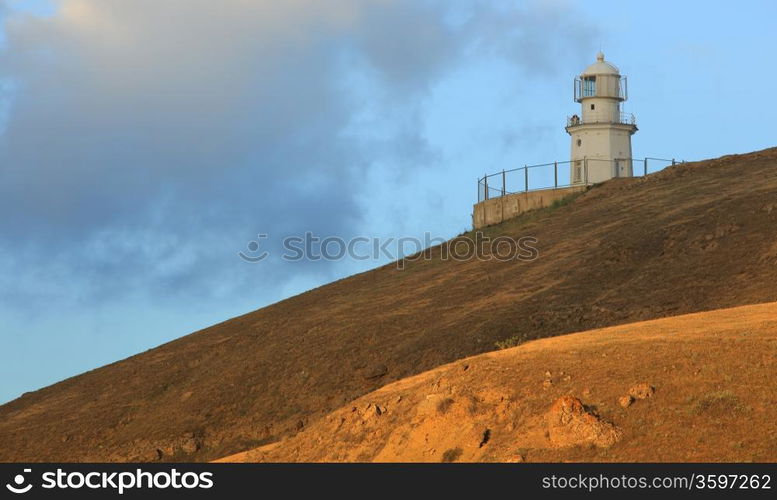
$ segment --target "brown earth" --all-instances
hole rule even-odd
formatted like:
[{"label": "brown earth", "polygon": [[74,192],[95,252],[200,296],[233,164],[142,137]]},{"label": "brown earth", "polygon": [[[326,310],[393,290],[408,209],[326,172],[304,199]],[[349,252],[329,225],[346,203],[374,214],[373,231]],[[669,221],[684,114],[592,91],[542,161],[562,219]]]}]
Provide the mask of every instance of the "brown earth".
[{"label": "brown earth", "polygon": [[[774,403],[777,360],[777,302],[647,321],[535,341],[511,349],[470,357],[388,385],[338,409],[287,440],[221,459],[226,462],[267,461],[435,461],[630,461],[777,462],[777,407]],[[624,394],[634,399],[627,409],[617,402]]]},{"label": "brown earth", "polygon": [[687,313],[777,300],[777,148],[760,152],[680,165],[641,179],[617,179],[593,188],[569,203],[528,213],[484,231],[489,236],[537,237],[539,258],[530,262],[471,259],[464,261],[442,260],[443,247],[434,247],[431,259],[411,262],[402,270],[390,265],[348,278],[206,329],[138,355],[33,392],[0,407],[0,461],[209,460],[288,437],[333,410],[388,383],[470,356],[526,340]]}]

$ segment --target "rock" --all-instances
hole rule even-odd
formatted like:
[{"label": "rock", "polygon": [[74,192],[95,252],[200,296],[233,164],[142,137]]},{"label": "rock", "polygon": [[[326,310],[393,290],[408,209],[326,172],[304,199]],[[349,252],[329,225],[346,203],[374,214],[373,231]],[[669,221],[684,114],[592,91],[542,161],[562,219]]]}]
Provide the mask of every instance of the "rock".
[{"label": "rock", "polygon": [[655,390],[650,384],[646,383],[640,383],[630,388],[628,394],[636,400],[640,400],[649,398],[654,394]]},{"label": "rock", "polygon": [[382,406],[377,404],[369,403],[364,409],[363,411],[359,413],[361,418],[365,421],[373,418],[374,417],[379,417],[384,414],[385,414],[387,410],[386,406]]},{"label": "rock", "polygon": [[620,439],[621,434],[620,430],[610,423],[601,420],[598,415],[586,408],[578,398],[571,396],[564,396],[556,401],[546,416],[548,431],[548,437],[552,445],[556,447],[566,447],[586,444],[590,444],[600,447],[607,447],[611,446]]},{"label": "rock", "polygon": [[547,379],[543,381],[543,388],[546,389],[550,388],[553,384],[551,380],[549,379]]},{"label": "rock", "polygon": [[200,443],[196,438],[192,437],[188,437],[183,440],[180,446],[181,451],[188,454],[194,453],[200,449]]},{"label": "rock", "polygon": [[385,375],[388,371],[387,366],[383,364],[379,364],[366,369],[363,373],[364,378],[369,380],[370,379],[374,379],[379,378]]},{"label": "rock", "polygon": [[630,395],[626,395],[618,399],[619,404],[624,408],[628,408],[634,401],[634,398]]},{"label": "rock", "polygon": [[175,453],[175,449],[173,445],[168,442],[164,443],[160,445],[157,450],[160,457],[168,456],[173,456]]},{"label": "rock", "polygon": [[545,373],[545,377],[549,379],[552,377],[552,373],[550,371],[546,371]]}]

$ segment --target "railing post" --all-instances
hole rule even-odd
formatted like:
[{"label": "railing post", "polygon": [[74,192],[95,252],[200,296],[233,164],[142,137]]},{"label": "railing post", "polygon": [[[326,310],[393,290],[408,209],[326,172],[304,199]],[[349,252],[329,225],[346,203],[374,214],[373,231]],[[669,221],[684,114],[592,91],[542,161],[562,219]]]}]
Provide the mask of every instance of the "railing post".
[{"label": "railing post", "polygon": [[506,178],[505,171],[503,168],[502,173],[502,196],[505,196],[506,194]]},{"label": "railing post", "polygon": [[648,173],[648,159],[647,157],[643,160],[644,166],[644,174],[642,175],[646,176]]},{"label": "railing post", "polygon": [[525,190],[527,193],[529,189],[528,184],[528,167],[525,163],[524,169],[525,175]]},{"label": "railing post", "polygon": [[673,167],[676,163],[675,159],[673,157],[672,161],[672,165]]},{"label": "railing post", "polygon": [[484,179],[484,201],[486,201],[489,199],[488,184],[488,176],[489,175],[485,174]]},{"label": "railing post", "polygon": [[558,162],[556,161],[554,161],[554,188],[558,188]]}]

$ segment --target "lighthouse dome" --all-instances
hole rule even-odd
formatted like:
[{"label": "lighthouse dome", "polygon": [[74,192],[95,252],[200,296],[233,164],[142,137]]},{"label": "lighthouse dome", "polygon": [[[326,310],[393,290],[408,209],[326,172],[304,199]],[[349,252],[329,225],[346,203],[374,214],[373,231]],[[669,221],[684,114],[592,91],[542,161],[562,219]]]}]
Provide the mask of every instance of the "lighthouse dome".
[{"label": "lighthouse dome", "polygon": [[605,55],[600,51],[597,55],[597,62],[590,65],[585,69],[582,75],[619,75],[619,69],[615,66],[609,62],[605,61]]}]

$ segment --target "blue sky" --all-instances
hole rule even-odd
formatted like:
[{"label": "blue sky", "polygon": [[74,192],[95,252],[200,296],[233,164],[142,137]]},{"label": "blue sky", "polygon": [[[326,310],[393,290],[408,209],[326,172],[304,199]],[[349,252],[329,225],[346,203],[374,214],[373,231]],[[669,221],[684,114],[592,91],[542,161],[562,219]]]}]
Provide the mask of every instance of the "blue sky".
[{"label": "blue sky", "polygon": [[[310,231],[321,236],[357,237],[453,236],[468,228],[478,175],[520,165],[567,159],[570,141],[563,129],[566,116],[576,112],[571,81],[602,50],[629,78],[628,111],[635,113],[640,129],[633,140],[634,155],[702,159],[774,146],[777,105],[773,100],[777,71],[769,56],[777,45],[774,2],[718,2],[353,0],[221,1],[189,0],[8,0],[1,2],[2,27],[0,69],[0,285],[0,401],[145,350],[185,334],[342,277],[380,265],[384,260],[286,263],[277,257],[281,238]],[[255,264],[245,263],[236,254],[263,232],[272,257]]]}]

